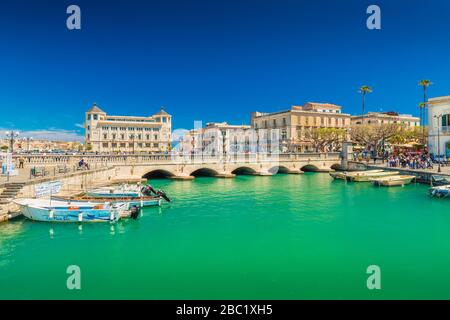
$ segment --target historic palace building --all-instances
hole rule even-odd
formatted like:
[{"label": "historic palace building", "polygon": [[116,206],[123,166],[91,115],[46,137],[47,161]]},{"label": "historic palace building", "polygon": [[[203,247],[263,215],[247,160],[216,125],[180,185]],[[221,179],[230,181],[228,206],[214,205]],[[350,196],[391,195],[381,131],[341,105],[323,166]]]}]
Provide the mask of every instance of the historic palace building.
[{"label": "historic palace building", "polygon": [[307,131],[316,128],[349,128],[351,124],[351,116],[342,112],[342,107],[334,104],[326,103],[317,103],[309,102],[302,106],[293,106],[288,110],[271,113],[252,112],[251,117],[251,122],[252,128],[256,130],[267,129],[279,129],[280,133],[280,147],[283,152],[289,151],[296,152],[313,151],[310,141],[307,138]]},{"label": "historic palace building", "polygon": [[130,116],[116,116],[108,115],[95,104],[86,112],[85,119],[85,147],[87,151],[102,153],[120,153],[163,152],[170,150],[171,146],[171,115],[162,109],[153,115],[148,117]]},{"label": "historic palace building", "polygon": [[368,114],[362,115],[352,116],[351,121],[352,125],[369,124],[399,124],[403,125],[407,127],[411,127],[420,126],[420,119],[409,114],[399,114],[395,112],[369,112]]}]

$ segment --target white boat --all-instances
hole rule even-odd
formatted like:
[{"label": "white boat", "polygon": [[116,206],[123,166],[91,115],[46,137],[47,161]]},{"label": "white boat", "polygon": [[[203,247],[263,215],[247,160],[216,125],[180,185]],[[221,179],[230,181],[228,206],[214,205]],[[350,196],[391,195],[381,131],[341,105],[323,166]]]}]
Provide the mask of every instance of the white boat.
[{"label": "white boat", "polygon": [[358,175],[372,173],[382,172],[384,170],[367,170],[365,171],[351,171],[335,172],[331,172],[330,175],[332,177],[335,179],[345,180],[351,177]]},{"label": "white boat", "polygon": [[416,178],[416,176],[410,175],[393,175],[395,176],[391,176],[375,178],[369,179],[375,184],[373,185],[384,186],[403,186],[412,182],[412,180]]},{"label": "white boat", "polygon": [[104,204],[98,204],[82,202],[71,202],[46,199],[25,199],[13,201],[19,205],[21,213],[27,218],[35,221],[50,222],[117,222],[121,217],[126,215],[125,211],[128,210],[128,206],[125,204],[112,205],[108,203]]},{"label": "white boat", "polygon": [[397,171],[383,171],[379,172],[375,172],[360,174],[355,175],[351,176],[348,177],[348,180],[356,182],[367,182],[371,181],[370,179],[397,175],[400,173]]},{"label": "white boat", "polygon": [[100,198],[116,198],[133,197],[137,198],[141,195],[139,191],[133,190],[127,190],[112,188],[101,188],[103,189],[98,189],[86,192],[86,195],[91,197]]}]

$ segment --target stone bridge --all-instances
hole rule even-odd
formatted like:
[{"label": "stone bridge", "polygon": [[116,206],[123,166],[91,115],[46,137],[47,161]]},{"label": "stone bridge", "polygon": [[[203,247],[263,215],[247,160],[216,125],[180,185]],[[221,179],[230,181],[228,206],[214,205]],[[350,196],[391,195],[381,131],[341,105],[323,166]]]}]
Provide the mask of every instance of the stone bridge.
[{"label": "stone bridge", "polygon": [[63,166],[74,168],[82,158],[88,163],[91,169],[111,167],[115,169],[115,179],[149,179],[156,178],[191,179],[198,176],[209,176],[226,178],[238,175],[272,175],[278,173],[300,174],[306,171],[325,172],[339,168],[341,163],[339,153],[304,153],[300,154],[252,154],[212,156],[192,155],[183,156],[162,154],[144,155],[83,155],[69,156],[63,155],[31,156],[25,156],[25,167],[45,167],[51,170]]}]

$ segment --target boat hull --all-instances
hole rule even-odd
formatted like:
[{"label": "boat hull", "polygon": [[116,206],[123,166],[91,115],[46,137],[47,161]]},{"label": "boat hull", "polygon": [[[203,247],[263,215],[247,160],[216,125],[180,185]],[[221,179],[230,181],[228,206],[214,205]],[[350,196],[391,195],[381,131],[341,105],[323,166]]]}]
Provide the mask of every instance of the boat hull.
[{"label": "boat hull", "polygon": [[24,216],[29,219],[34,221],[45,222],[115,222],[120,219],[119,211],[111,209],[78,209],[62,208],[58,209],[29,206],[25,206],[21,211]]}]

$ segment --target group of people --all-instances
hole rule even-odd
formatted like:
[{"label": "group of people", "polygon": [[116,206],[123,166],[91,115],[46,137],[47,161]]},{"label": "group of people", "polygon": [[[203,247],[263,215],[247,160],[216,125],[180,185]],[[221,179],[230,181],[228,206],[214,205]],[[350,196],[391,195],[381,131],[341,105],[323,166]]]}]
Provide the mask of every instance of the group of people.
[{"label": "group of people", "polygon": [[413,169],[433,169],[433,161],[429,154],[424,154],[416,155],[410,154],[400,154],[396,155],[392,155],[388,157],[388,167],[397,167]]},{"label": "group of people", "polygon": [[78,165],[78,169],[81,170],[89,170],[89,165],[83,158],[79,161]]}]

